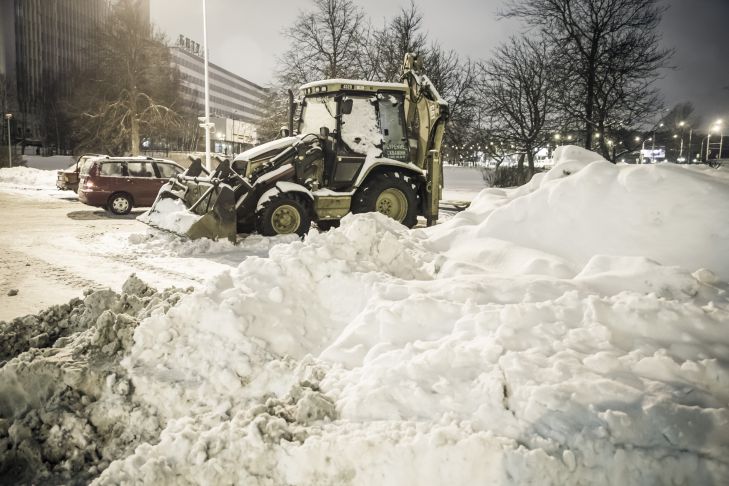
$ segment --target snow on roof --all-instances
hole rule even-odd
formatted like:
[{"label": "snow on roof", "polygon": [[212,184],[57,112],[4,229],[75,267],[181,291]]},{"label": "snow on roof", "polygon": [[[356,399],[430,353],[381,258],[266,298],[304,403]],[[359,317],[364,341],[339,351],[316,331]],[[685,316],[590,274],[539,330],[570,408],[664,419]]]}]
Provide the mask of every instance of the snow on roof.
[{"label": "snow on roof", "polygon": [[367,88],[379,90],[396,90],[403,91],[407,89],[406,85],[403,83],[398,83],[378,82],[361,80],[343,79],[326,79],[328,80],[323,80],[311,82],[300,87],[302,91],[312,88],[327,86],[337,85],[337,89],[365,90]]}]

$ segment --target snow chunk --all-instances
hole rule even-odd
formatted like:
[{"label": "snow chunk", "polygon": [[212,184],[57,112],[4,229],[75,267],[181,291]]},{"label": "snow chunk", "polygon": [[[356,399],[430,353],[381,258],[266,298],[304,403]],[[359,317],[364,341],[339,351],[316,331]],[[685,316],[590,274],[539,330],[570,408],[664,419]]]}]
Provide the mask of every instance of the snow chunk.
[{"label": "snow chunk", "polygon": [[166,230],[178,234],[185,234],[193,224],[200,220],[201,216],[193,213],[187,209],[183,201],[172,198],[165,198],[157,201],[154,207],[137,217],[138,220],[151,226]]}]

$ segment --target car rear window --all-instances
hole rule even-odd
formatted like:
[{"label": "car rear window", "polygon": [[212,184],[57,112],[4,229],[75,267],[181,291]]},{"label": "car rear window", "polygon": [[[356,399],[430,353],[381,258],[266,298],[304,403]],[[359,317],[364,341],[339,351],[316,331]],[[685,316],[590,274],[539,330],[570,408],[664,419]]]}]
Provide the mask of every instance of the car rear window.
[{"label": "car rear window", "polygon": [[175,176],[182,171],[177,167],[173,165],[165,163],[160,163],[156,163],[159,170],[160,176],[162,178],[170,178]]},{"label": "car rear window", "polygon": [[121,177],[122,175],[122,162],[108,162],[101,164],[100,175],[104,176]]},{"label": "car rear window", "polygon": [[153,177],[154,175],[152,164],[148,162],[127,162],[127,168],[129,177]]},{"label": "car rear window", "polygon": [[79,164],[79,170],[80,174],[88,174],[93,166],[95,161],[93,158],[85,157],[87,158],[82,158]]}]

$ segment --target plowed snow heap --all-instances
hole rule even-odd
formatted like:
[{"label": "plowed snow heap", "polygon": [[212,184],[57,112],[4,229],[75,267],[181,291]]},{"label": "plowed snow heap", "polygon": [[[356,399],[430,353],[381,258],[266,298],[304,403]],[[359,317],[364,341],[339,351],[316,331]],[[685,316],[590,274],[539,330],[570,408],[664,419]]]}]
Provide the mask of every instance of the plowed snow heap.
[{"label": "plowed snow heap", "polygon": [[729,483],[729,258],[729,185],[724,174],[668,165],[618,167],[573,146],[558,150],[555,168],[515,190],[484,190],[469,209],[444,225],[413,232],[379,214],[349,215],[338,229],[272,248],[269,258],[253,257],[189,294],[125,289],[121,295],[97,293],[26,322],[3,323],[0,377],[0,481],[177,484],[329,485],[534,484],[724,484]]}]

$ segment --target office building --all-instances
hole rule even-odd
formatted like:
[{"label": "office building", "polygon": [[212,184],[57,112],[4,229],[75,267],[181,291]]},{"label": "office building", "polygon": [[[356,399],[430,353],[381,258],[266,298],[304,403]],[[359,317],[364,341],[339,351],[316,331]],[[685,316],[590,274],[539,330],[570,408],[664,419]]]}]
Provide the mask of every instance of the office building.
[{"label": "office building", "polygon": [[93,45],[96,27],[101,24],[108,14],[110,6],[106,0],[0,0],[0,74],[3,79],[6,103],[4,109],[14,114],[13,137],[15,142],[24,145],[40,145],[51,129],[48,125],[47,102],[53,97],[68,94],[70,73],[76,68],[83,67],[89,55],[88,47]]},{"label": "office building", "polygon": [[[214,144],[213,151],[223,153],[237,153],[258,142],[255,127],[262,117],[267,93],[266,89],[212,63],[209,63],[209,94],[211,122],[215,123],[215,129],[211,136]],[[170,48],[172,63],[179,69],[181,82],[181,95],[200,116],[204,116],[204,60],[201,45],[180,34],[175,45]]]}]

